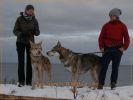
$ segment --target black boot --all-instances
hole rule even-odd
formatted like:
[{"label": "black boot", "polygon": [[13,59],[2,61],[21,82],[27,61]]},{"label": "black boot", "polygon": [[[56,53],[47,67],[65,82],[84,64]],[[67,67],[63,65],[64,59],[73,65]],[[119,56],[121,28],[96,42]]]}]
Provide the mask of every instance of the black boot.
[{"label": "black boot", "polygon": [[116,83],[112,82],[114,83],[111,83],[111,90],[115,90],[116,86]]},{"label": "black boot", "polygon": [[29,82],[25,84],[28,86],[32,86],[32,84],[33,83]]},{"label": "black boot", "polygon": [[24,83],[20,83],[19,82],[18,87],[23,87],[24,85]]}]

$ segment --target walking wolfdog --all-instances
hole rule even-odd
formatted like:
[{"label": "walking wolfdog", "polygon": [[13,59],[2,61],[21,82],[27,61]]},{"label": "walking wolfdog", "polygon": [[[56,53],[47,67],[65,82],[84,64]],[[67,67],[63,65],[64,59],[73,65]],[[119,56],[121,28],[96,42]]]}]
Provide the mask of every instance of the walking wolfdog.
[{"label": "walking wolfdog", "polygon": [[43,84],[44,80],[43,81],[44,77],[43,79],[44,73],[45,72],[47,72],[47,76],[48,74],[50,81],[51,79],[51,64],[48,58],[44,56],[43,56],[42,52],[42,48],[41,44],[43,43],[36,43],[30,42],[31,47],[30,52],[31,57],[32,69],[33,76],[32,81],[32,88],[34,89],[36,87],[43,88]]},{"label": "walking wolfdog", "polygon": [[63,47],[59,41],[56,46],[53,47],[51,51],[47,52],[47,55],[51,56],[55,56],[59,57],[60,61],[64,64],[65,68],[72,73],[72,82],[77,82],[81,73],[85,73],[89,71],[93,80],[93,85],[96,89],[96,87],[98,83],[98,77],[102,66],[101,63],[101,57],[98,56],[90,53],[86,54],[72,52],[72,51]]}]

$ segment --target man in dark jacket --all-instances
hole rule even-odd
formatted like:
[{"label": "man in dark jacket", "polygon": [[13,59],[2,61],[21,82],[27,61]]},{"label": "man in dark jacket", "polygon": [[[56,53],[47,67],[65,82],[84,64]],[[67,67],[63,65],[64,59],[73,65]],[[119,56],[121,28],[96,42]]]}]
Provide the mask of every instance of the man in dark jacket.
[{"label": "man in dark jacket", "polygon": [[122,22],[120,21],[119,17],[122,13],[121,9],[115,8],[111,10],[109,14],[110,18],[110,21],[104,25],[100,34],[99,39],[99,47],[102,52],[104,52],[103,55],[102,62],[103,60],[103,69],[102,67],[101,72],[99,78],[99,84],[98,89],[102,89],[104,84],[105,79],[107,70],[108,68],[109,63],[112,61],[112,66],[111,83],[111,89],[114,89],[116,86],[118,74],[119,64],[120,66],[121,57],[124,51],[127,50],[128,46],[129,46],[130,40],[128,32],[126,25]]},{"label": "man in dark jacket", "polygon": [[20,87],[24,86],[25,82],[25,71],[24,67],[25,63],[25,49],[26,51],[27,59],[26,76],[26,85],[31,85],[32,79],[32,69],[31,65],[30,50],[30,41],[34,42],[34,35],[37,36],[40,34],[38,22],[36,18],[35,19],[34,11],[34,7],[31,5],[27,5],[25,9],[25,12],[21,12],[20,15],[21,16],[17,18],[13,32],[15,35],[16,37],[17,35],[17,40],[16,44],[18,57],[18,79],[19,83],[18,86]]}]

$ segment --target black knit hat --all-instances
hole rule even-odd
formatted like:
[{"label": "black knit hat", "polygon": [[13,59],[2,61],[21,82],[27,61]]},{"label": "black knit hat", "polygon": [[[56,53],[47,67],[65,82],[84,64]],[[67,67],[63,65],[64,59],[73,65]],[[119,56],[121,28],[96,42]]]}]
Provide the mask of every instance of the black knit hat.
[{"label": "black knit hat", "polygon": [[27,5],[25,9],[26,10],[28,10],[33,9],[34,11],[34,6],[32,5]]}]

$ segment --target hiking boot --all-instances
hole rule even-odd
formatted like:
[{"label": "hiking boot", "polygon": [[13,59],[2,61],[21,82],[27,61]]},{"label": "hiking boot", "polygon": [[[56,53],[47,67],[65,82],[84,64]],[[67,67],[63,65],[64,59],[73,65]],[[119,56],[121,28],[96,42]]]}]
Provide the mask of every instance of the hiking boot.
[{"label": "hiking boot", "polygon": [[25,84],[28,86],[32,86],[32,84],[33,83],[29,82]]},{"label": "hiking boot", "polygon": [[28,86],[32,86],[32,84],[25,84]]},{"label": "hiking boot", "polygon": [[18,87],[23,87],[24,85],[24,83],[20,83],[19,82]]},{"label": "hiking boot", "polygon": [[116,83],[112,82],[114,83],[111,83],[111,90],[115,90],[116,88]]}]

